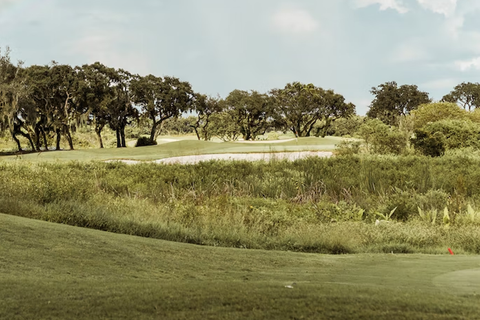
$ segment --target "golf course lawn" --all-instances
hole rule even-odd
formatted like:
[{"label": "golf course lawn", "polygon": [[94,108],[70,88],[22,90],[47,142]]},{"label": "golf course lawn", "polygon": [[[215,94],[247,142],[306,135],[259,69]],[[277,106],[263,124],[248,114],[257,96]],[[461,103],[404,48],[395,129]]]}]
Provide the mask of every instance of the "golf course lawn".
[{"label": "golf course lawn", "polygon": [[0,160],[10,161],[15,160],[23,160],[32,162],[43,161],[89,161],[94,160],[98,161],[127,159],[130,160],[156,160],[165,158],[190,155],[229,153],[258,153],[281,152],[306,151],[333,151],[336,144],[340,143],[344,139],[336,137],[331,137],[321,138],[311,137],[291,140],[285,140],[285,142],[277,143],[268,142],[251,144],[247,143],[229,142],[210,142],[179,138],[175,141],[171,141],[167,143],[161,143],[157,146],[153,146],[137,148],[130,147],[128,148],[86,149],[59,151],[54,151],[17,155],[1,156]]},{"label": "golf course lawn", "polygon": [[476,256],[371,254],[334,256],[268,251],[205,247],[116,234],[55,224],[0,214],[0,319],[264,319],[471,319],[480,318],[480,258]]}]

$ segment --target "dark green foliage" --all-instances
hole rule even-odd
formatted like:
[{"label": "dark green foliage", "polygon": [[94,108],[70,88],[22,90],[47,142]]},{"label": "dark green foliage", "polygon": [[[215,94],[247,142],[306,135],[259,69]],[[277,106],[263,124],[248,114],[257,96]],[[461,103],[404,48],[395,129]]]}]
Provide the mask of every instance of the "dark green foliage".
[{"label": "dark green foliage", "polygon": [[446,147],[445,146],[446,142],[445,135],[441,132],[437,132],[431,133],[422,129],[419,129],[414,132],[415,136],[412,138],[410,140],[415,149],[419,151],[423,154],[427,156],[436,157],[442,156],[445,152]]},{"label": "dark green foliage", "polygon": [[479,107],[480,105],[480,84],[478,83],[464,82],[456,86],[453,91],[443,97],[441,101],[457,103],[466,110],[471,111]]},{"label": "dark green foliage", "polygon": [[360,116],[354,116],[347,118],[341,118],[332,123],[328,131],[328,136],[336,136],[343,137],[348,136],[352,137],[356,136],[358,131],[360,127],[364,122],[364,117]]},{"label": "dark green foliage", "polygon": [[153,140],[153,141],[148,137],[139,137],[135,145],[135,147],[151,146],[156,145],[157,145],[157,141]]},{"label": "dark green foliage", "polygon": [[371,89],[371,93],[375,96],[366,115],[371,118],[376,118],[381,120],[388,125],[397,125],[399,117],[408,115],[409,113],[418,108],[421,104],[425,104],[431,102],[428,93],[420,91],[416,85],[403,85],[399,87],[396,82],[392,81],[393,82],[387,82]]},{"label": "dark green foliage", "polygon": [[185,135],[194,133],[194,129],[192,127],[192,123],[196,122],[196,118],[192,116],[188,117],[171,118],[163,122],[161,130],[161,134],[172,135]]},{"label": "dark green foliage", "polygon": [[223,102],[223,108],[230,118],[228,122],[234,122],[242,135],[244,140],[255,140],[257,136],[264,134],[271,125],[271,119],[273,115],[273,102],[272,98],[265,94],[261,94],[256,91],[246,92],[248,91],[233,90]]},{"label": "dark green foliage", "polygon": [[209,133],[211,136],[215,136],[219,138],[224,141],[236,141],[241,135],[241,127],[237,121],[232,121],[232,116],[228,111],[224,111],[214,114],[212,114],[210,118],[211,126]]},{"label": "dark green foliage", "polygon": [[210,140],[213,136],[212,132],[212,121],[211,117],[215,114],[222,113],[224,106],[223,100],[219,98],[208,97],[200,94],[196,94],[196,98],[193,103],[193,108],[197,114],[196,118],[191,120],[189,126],[194,131],[197,136],[198,140],[202,139],[206,141]]},{"label": "dark green foliage", "polygon": [[480,125],[479,125],[468,120],[443,120],[428,124],[423,128],[426,132],[433,134],[437,132],[442,133],[445,138],[445,145],[446,149],[455,149],[471,147],[478,149],[480,146]]},{"label": "dark green foliage", "polygon": [[[314,134],[325,137],[331,124],[338,119],[343,118],[349,118],[355,114],[355,106],[351,103],[346,103],[345,98],[341,95],[336,93],[332,90],[325,90],[312,84],[304,84],[297,82],[286,85],[284,89],[275,89],[271,91],[275,107],[274,111],[275,127],[294,133],[296,137],[308,137]],[[313,130],[317,122],[322,122],[322,126],[313,132]]]},{"label": "dark green foliage", "polygon": [[168,119],[179,117],[182,113],[190,110],[195,97],[194,93],[189,83],[181,81],[174,77],[157,77],[149,75],[144,77],[138,76],[134,77],[131,82],[131,101],[136,104],[142,107],[143,114],[143,118],[149,120],[151,125],[150,140],[156,140],[163,122]]},{"label": "dark green foliage", "polygon": [[480,149],[480,125],[469,120],[442,120],[426,124],[422,129],[415,130],[415,135],[411,140],[412,143],[416,150],[418,150],[425,155],[432,156],[434,157],[443,155],[446,150],[466,148]]}]

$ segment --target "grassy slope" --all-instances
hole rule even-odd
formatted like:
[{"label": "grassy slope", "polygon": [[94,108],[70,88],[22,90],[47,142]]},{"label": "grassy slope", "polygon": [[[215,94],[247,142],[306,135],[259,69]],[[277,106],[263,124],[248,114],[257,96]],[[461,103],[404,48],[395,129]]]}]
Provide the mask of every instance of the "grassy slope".
[{"label": "grassy slope", "polygon": [[[400,319],[472,319],[480,315],[480,298],[473,293],[480,289],[479,272],[480,257],[472,256],[388,255],[364,255],[332,256],[204,247],[107,233],[9,216],[0,214],[0,319],[106,318],[125,319],[160,318],[177,319],[258,319],[345,318],[366,319],[377,318]],[[284,287],[293,282],[297,284],[292,290]]]},{"label": "grassy slope", "polygon": [[163,143],[157,146],[137,148],[131,148],[117,149],[113,148],[103,149],[85,149],[70,151],[64,151],[58,152],[52,151],[48,152],[0,157],[0,160],[15,160],[20,158],[24,160],[33,161],[67,161],[76,160],[81,161],[100,160],[121,159],[144,160],[153,160],[177,156],[222,153],[233,153],[272,152],[295,151],[309,150],[316,151],[332,151],[336,144],[343,139],[334,137],[320,138],[303,138],[293,141],[289,141],[282,143],[269,143],[249,144],[230,142],[221,143],[190,140],[184,140],[168,143]]}]

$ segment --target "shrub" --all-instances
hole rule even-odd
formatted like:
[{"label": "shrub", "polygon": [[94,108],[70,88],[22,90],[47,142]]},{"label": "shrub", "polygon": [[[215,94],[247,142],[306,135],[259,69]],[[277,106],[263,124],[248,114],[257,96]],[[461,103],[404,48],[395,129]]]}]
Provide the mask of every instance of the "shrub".
[{"label": "shrub", "polygon": [[480,148],[480,125],[468,120],[442,120],[427,124],[423,129],[432,139],[436,139],[439,143],[442,137],[437,134],[437,138],[433,138],[435,133],[441,133],[444,137],[445,149],[452,149],[472,147],[476,149]]},{"label": "shrub", "polygon": [[364,123],[359,130],[359,134],[365,141],[368,150],[373,153],[380,154],[401,154],[406,150],[407,144],[407,139],[406,134],[395,127],[391,127],[385,124],[381,121],[377,119],[371,119]]},{"label": "shrub", "polygon": [[443,120],[465,120],[469,117],[469,113],[454,103],[444,102],[440,102],[438,103],[434,103],[424,104],[420,106],[417,110],[412,111],[412,116],[414,120],[414,128],[419,129],[425,126],[430,123],[432,123]]},{"label": "shrub", "polygon": [[433,157],[443,156],[445,152],[445,135],[441,132],[434,132],[433,134],[422,129],[419,129],[414,131],[414,137],[410,139],[411,142],[415,149],[421,152],[422,154]]},{"label": "shrub", "polygon": [[328,135],[333,136],[339,136],[343,137],[348,136],[355,136],[357,133],[365,118],[361,116],[354,116],[347,118],[342,118],[338,119],[332,123],[327,132]]},{"label": "shrub", "polygon": [[360,153],[361,146],[361,142],[360,141],[350,140],[345,140],[336,145],[336,154],[339,156],[346,156],[355,155]]},{"label": "shrub", "polygon": [[139,137],[137,141],[135,147],[149,146],[156,145],[157,145],[157,141],[153,140],[152,140],[148,137]]},{"label": "shrub", "polygon": [[269,132],[267,136],[267,140],[278,140],[280,136],[280,134],[278,132],[272,131],[270,132]]}]

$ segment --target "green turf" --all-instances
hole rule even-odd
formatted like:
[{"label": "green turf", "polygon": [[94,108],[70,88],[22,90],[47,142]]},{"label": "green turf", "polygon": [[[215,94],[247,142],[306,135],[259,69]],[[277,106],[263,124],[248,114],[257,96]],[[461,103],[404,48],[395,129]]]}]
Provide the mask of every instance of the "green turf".
[{"label": "green turf", "polygon": [[311,138],[301,138],[297,140],[282,142],[284,143],[271,143],[265,140],[265,143],[251,144],[232,142],[225,142],[223,143],[199,141],[185,138],[178,141],[167,143],[161,143],[157,146],[144,147],[138,148],[126,148],[118,149],[114,148],[100,149],[83,149],[71,151],[51,151],[47,152],[17,155],[1,156],[0,160],[13,160],[42,161],[70,161],[74,160],[83,161],[99,160],[99,161],[120,159],[143,160],[153,160],[177,156],[207,154],[228,153],[280,152],[303,151],[309,150],[316,151],[331,151],[335,149],[335,144],[337,144],[343,139],[335,137],[317,138],[313,137]]},{"label": "green turf", "polygon": [[479,276],[480,258],[476,256],[422,255],[364,255],[330,256],[311,254],[204,247],[108,233],[4,215],[0,215],[0,319],[279,319],[475,319],[480,315],[480,281]]}]

